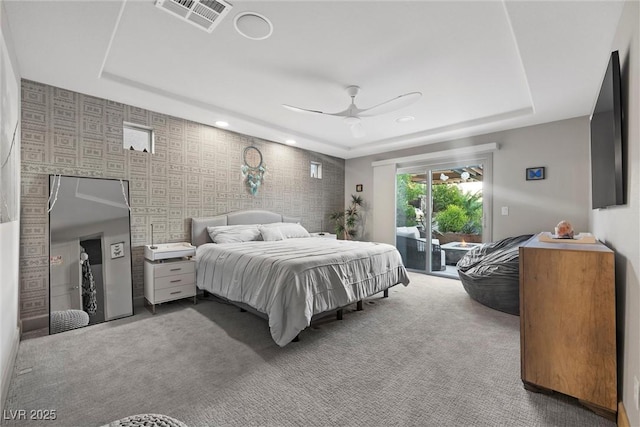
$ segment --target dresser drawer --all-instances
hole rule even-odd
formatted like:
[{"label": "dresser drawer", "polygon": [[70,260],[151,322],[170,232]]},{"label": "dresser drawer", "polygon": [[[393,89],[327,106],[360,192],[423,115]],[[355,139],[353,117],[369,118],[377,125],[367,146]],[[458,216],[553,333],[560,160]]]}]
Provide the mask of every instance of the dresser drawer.
[{"label": "dresser drawer", "polygon": [[161,289],[157,289],[155,292],[155,304],[178,299],[189,297],[193,297],[196,293],[196,287],[194,283],[192,284]]},{"label": "dresser drawer", "polygon": [[154,265],[153,271],[155,272],[153,274],[156,279],[157,278],[168,276],[181,275],[189,273],[195,273],[195,262],[191,261],[186,261],[182,262],[172,262],[161,264]]},{"label": "dresser drawer", "polygon": [[188,274],[180,274],[171,276],[161,277],[156,278],[154,282],[154,287],[156,291],[163,289],[180,286],[189,285],[195,284],[195,273],[190,273]]}]

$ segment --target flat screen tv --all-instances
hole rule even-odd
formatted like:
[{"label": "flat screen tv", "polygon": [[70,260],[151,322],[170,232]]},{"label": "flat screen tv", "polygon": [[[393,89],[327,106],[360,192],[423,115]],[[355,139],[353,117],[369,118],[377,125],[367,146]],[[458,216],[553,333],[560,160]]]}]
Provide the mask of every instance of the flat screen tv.
[{"label": "flat screen tv", "polygon": [[611,54],[603,82],[590,121],[592,200],[592,208],[596,209],[625,204],[625,192],[623,164],[623,122],[622,97],[619,56],[617,50]]}]

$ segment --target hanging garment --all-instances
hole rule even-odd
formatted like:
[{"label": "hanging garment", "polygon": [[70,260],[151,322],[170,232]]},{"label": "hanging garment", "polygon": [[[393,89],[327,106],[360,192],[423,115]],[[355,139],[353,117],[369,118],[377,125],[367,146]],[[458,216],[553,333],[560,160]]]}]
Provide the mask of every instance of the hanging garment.
[{"label": "hanging garment", "polygon": [[90,264],[87,258],[82,265],[82,287],[83,309],[86,312],[90,315],[94,315],[97,310],[97,306],[96,289],[94,280]]}]

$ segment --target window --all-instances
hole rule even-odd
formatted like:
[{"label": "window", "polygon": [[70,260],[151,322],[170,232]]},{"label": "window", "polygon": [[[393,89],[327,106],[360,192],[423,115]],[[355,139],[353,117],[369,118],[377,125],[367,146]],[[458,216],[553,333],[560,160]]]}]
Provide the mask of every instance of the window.
[{"label": "window", "polygon": [[133,150],[152,153],[154,152],[154,133],[152,128],[127,122],[123,122],[123,146],[125,150]]},{"label": "window", "polygon": [[310,170],[310,174],[311,178],[322,179],[322,164],[317,162],[311,162]]}]

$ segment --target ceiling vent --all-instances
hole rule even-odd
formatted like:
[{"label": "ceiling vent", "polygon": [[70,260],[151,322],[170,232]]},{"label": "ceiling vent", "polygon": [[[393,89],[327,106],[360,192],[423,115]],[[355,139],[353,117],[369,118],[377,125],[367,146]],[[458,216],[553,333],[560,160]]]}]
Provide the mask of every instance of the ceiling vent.
[{"label": "ceiling vent", "polygon": [[210,33],[228,13],[232,7],[230,4],[222,0],[156,0],[155,5],[159,8],[179,17],[188,22]]}]

